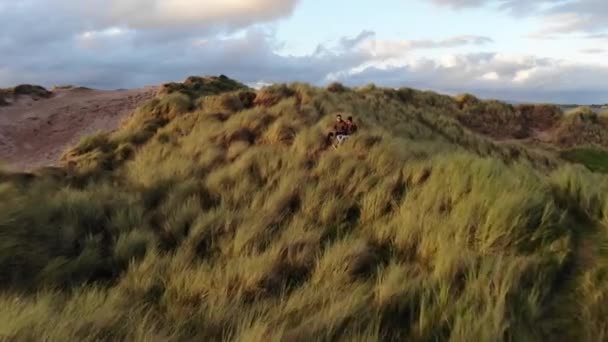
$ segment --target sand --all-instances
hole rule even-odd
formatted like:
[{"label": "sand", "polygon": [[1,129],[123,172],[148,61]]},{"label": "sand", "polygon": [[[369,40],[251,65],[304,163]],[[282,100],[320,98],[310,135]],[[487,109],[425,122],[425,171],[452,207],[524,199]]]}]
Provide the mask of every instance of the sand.
[{"label": "sand", "polygon": [[123,120],[131,114],[135,108],[153,97],[157,91],[156,86],[136,89],[111,91],[106,91],[76,88],[55,90],[52,98],[35,100],[27,96],[22,96],[9,106],[0,106],[0,161],[11,170],[20,171],[27,171],[46,166],[54,166],[64,151],[69,147],[75,144],[84,136],[100,131],[111,131],[117,128]]}]

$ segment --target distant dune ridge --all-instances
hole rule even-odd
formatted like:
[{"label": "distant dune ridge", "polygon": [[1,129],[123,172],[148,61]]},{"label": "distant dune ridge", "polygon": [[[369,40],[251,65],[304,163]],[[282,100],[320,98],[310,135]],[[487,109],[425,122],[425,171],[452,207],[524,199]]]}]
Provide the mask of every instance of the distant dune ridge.
[{"label": "distant dune ridge", "polygon": [[[51,91],[36,85],[23,85],[10,89],[0,90],[0,111],[5,119],[0,122],[0,159],[13,165],[18,169],[31,169],[37,167],[54,165],[63,150],[84,136],[99,131],[113,130],[118,127],[118,123],[157,92],[161,95],[173,91],[175,87],[183,89],[202,77],[190,77],[181,85],[177,83],[167,83],[158,88],[152,87],[137,89],[118,89],[114,91],[101,91],[79,86],[67,85],[54,86]],[[446,108],[446,114],[451,114],[469,129],[496,139],[513,139],[525,141],[541,141],[563,147],[591,144],[608,147],[608,120],[600,107],[580,107],[537,104],[512,104],[491,100],[480,100],[470,93],[454,97],[456,108]],[[347,88],[337,82],[326,87],[329,92],[341,92]],[[258,104],[266,101],[258,94],[257,98]],[[44,126],[39,122],[49,118]],[[584,115],[586,120],[576,120]],[[564,108],[569,114],[564,116]],[[25,120],[19,120],[26,114]]]},{"label": "distant dune ridge", "polygon": [[[0,113],[0,157],[9,163],[0,173],[0,333],[11,340],[269,341],[449,341],[596,341],[608,337],[608,253],[608,161],[607,116],[585,107],[564,113],[558,105],[514,104],[481,100],[468,93],[454,97],[408,88],[390,89],[369,85],[352,89],[336,82],[321,88],[299,83],[270,85],[257,90],[223,76],[197,77],[149,88],[113,91],[58,87],[49,92],[27,87],[25,96],[6,89]],[[326,137],[338,113],[353,117],[360,129],[337,149],[331,148]]]}]

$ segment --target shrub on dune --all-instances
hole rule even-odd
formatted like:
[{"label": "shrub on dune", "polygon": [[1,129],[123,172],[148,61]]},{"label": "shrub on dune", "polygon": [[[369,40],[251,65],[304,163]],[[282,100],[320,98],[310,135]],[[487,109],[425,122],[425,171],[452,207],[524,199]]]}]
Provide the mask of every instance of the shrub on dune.
[{"label": "shrub on dune", "polygon": [[478,98],[471,94],[465,93],[466,94],[461,94],[456,96],[455,99],[458,104],[460,109],[463,109],[472,106],[477,105],[480,101]]},{"label": "shrub on dune", "polygon": [[332,82],[334,83],[330,83],[327,87],[327,91],[334,93],[341,93],[346,91],[349,90],[349,89],[342,84],[338,82]]},{"label": "shrub on dune", "polygon": [[15,96],[24,95],[29,95],[36,98],[46,98],[50,97],[54,94],[43,87],[38,85],[22,84],[24,85],[19,85],[12,89]]},{"label": "shrub on dune", "polygon": [[275,85],[264,88],[258,92],[254,102],[255,106],[271,107],[273,106],[282,100],[294,96],[295,92],[286,85]]}]

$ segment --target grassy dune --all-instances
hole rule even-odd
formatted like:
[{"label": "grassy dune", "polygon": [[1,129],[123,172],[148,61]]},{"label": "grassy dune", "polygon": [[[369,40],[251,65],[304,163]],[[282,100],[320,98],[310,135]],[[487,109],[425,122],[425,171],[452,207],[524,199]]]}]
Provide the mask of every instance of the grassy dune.
[{"label": "grassy dune", "polygon": [[[182,84],[165,85],[157,98],[137,110],[119,131],[88,137],[64,155],[61,168],[46,168],[31,174],[1,173],[0,183],[0,335],[16,341],[167,341],[303,341],[320,340],[363,341],[536,341],[595,341],[608,339],[608,252],[608,176],[562,160],[552,153],[512,142],[497,143],[466,128],[463,118],[473,116],[483,104],[464,105],[463,100],[410,89],[389,90],[371,86],[351,90],[336,83],[324,90],[301,84],[271,86],[257,92],[226,78],[191,78]],[[361,131],[337,150],[328,147],[323,138],[337,111],[357,118]],[[545,106],[506,113],[546,113]]]}]

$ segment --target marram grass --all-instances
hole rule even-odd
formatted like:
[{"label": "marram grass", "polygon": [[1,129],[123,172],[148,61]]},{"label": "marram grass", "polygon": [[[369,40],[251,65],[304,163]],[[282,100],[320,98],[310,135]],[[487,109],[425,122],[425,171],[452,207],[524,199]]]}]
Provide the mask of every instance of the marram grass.
[{"label": "marram grass", "polygon": [[[236,82],[222,78],[190,78],[186,83],[166,85],[156,99],[140,108],[120,130],[87,138],[64,155],[62,169],[31,174],[0,173],[0,336],[12,341],[451,341],[598,341],[608,339],[608,198],[608,177],[517,144],[497,143],[474,133],[460,123],[468,107],[480,108],[479,101],[465,97],[460,100],[410,89],[391,90],[374,87],[351,89],[335,84],[325,90],[301,84],[274,86],[254,93]],[[326,147],[325,135],[337,112],[356,117],[360,131],[337,150]],[[494,103],[497,112],[504,106]]]}]

